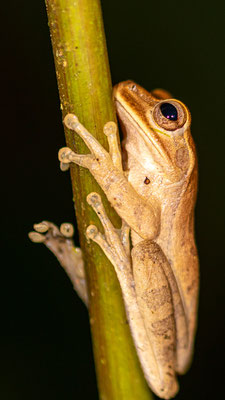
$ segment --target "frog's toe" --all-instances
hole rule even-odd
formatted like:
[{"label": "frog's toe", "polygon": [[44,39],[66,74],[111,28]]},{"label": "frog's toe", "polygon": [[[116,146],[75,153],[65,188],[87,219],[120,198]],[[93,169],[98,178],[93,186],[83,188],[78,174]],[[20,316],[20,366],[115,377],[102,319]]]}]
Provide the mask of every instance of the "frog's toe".
[{"label": "frog's toe", "polygon": [[60,231],[63,236],[67,238],[71,238],[74,234],[74,228],[72,224],[70,223],[62,223],[60,227]]},{"label": "frog's toe", "polygon": [[70,166],[70,164],[69,163],[65,163],[61,161],[60,162],[60,167],[61,171],[64,171],[62,172],[69,170]]},{"label": "frog's toe", "polygon": [[59,150],[58,154],[58,158],[60,162],[60,167],[62,171],[64,171],[68,169],[71,163],[73,163],[88,169],[90,168],[92,164],[96,157],[92,154],[78,154],[74,152],[69,148],[68,147],[64,147]]},{"label": "frog's toe", "polygon": [[99,232],[96,226],[94,225],[89,225],[86,230],[86,234],[88,238],[93,240],[94,242],[95,240],[99,235]]},{"label": "frog's toe", "polygon": [[48,232],[51,224],[46,221],[43,221],[39,223],[33,225],[34,231],[29,232],[28,235],[29,238],[32,242],[37,243],[44,243],[46,240],[46,232]]},{"label": "frog's toe", "polygon": [[50,223],[47,222],[47,221],[43,221],[39,223],[33,225],[34,230],[40,233],[44,233],[48,231],[50,227]]},{"label": "frog's toe", "polygon": [[46,238],[45,235],[42,234],[34,231],[32,231],[28,233],[28,236],[31,241],[35,243],[44,243]]},{"label": "frog's toe", "polygon": [[71,159],[75,153],[69,148],[67,147],[63,147],[62,149],[61,147],[58,153],[58,157],[61,163],[66,164],[70,163],[73,160]]},{"label": "frog's toe", "polygon": [[67,128],[72,130],[76,131],[77,128],[80,124],[78,119],[77,116],[71,113],[70,113],[65,116],[64,121],[63,121]]},{"label": "frog's toe", "polygon": [[51,222],[47,221],[43,221],[41,222],[33,225],[34,231],[30,232],[29,233],[28,235],[31,241],[37,243],[45,243],[46,244],[50,242],[60,240],[61,243],[63,239],[64,240],[71,239],[74,234],[74,228],[72,224],[66,222],[61,224],[60,228],[59,228],[54,224]]},{"label": "frog's toe", "polygon": [[110,135],[116,135],[117,133],[117,126],[115,122],[111,121],[107,122],[104,126],[103,130],[104,134],[108,137]]},{"label": "frog's toe", "polygon": [[98,207],[101,205],[102,205],[101,197],[98,193],[94,192],[92,192],[88,194],[86,199],[88,204],[92,206],[93,208]]}]

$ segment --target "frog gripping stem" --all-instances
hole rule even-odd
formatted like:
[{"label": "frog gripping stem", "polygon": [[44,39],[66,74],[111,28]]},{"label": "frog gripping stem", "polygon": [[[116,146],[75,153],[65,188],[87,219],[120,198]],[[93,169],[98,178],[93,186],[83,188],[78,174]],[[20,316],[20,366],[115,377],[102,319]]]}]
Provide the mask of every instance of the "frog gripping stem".
[{"label": "frog gripping stem", "polygon": [[55,256],[69,277],[73,285],[75,290],[80,297],[87,306],[88,304],[88,300],[85,277],[84,265],[83,261],[82,252],[80,248],[75,247],[72,238],[74,231],[73,225],[69,223],[62,223],[59,229],[55,224],[48,221],[41,221],[43,222],[34,225],[34,231],[29,232],[28,236],[32,242],[37,243],[43,243]]}]

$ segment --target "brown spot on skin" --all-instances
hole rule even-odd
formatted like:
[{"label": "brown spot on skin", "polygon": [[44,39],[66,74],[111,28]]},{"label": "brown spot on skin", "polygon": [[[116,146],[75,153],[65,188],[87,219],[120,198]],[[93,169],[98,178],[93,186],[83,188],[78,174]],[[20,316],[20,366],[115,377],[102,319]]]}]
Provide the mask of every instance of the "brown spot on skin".
[{"label": "brown spot on skin", "polygon": [[172,338],[170,336],[166,334],[165,336],[164,334],[164,339],[167,339],[165,340]]},{"label": "brown spot on skin", "polygon": [[142,297],[149,305],[149,309],[154,313],[155,312],[161,307],[165,305],[165,303],[170,303],[171,299],[170,294],[168,291],[168,290],[167,286],[161,286],[161,287],[157,289],[153,289],[144,293]]},{"label": "brown spot on skin", "polygon": [[175,351],[175,347],[174,343],[173,343],[169,344],[169,345],[164,347],[164,351],[166,355],[168,352],[174,352]]},{"label": "brown spot on skin", "polygon": [[175,155],[176,160],[176,164],[180,169],[185,170],[188,166],[189,160],[189,156],[188,149],[185,147],[180,147],[176,152],[176,157]]},{"label": "brown spot on skin", "polygon": [[188,287],[187,285],[187,291],[188,293],[194,288],[197,286],[197,281],[194,279]]},{"label": "brown spot on skin", "polygon": [[192,246],[194,247],[191,247],[190,251],[192,255],[197,256],[197,251],[196,247]]},{"label": "brown spot on skin", "polygon": [[147,186],[150,182],[150,180],[147,176],[144,181],[144,182]]},{"label": "brown spot on skin", "polygon": [[59,254],[62,254],[63,252],[62,248],[60,247],[58,247],[57,250]]},{"label": "brown spot on skin", "polygon": [[154,334],[158,336],[161,336],[166,334],[171,328],[173,324],[173,314],[170,314],[170,315],[163,319],[159,321],[152,323],[152,329]]}]

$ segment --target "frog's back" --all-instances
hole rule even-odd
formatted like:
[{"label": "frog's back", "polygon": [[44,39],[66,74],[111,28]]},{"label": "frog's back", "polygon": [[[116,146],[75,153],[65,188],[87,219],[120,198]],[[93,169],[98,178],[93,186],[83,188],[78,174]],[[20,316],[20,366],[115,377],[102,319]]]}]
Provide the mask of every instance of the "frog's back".
[{"label": "frog's back", "polygon": [[[190,363],[193,349],[193,345],[196,327],[196,320],[198,296],[199,279],[198,264],[198,258],[194,236],[194,208],[196,199],[197,183],[197,166],[195,165],[190,176],[189,182],[186,180],[183,188],[176,194],[178,195],[177,202],[173,203],[174,208],[173,212],[164,209],[164,215],[162,215],[162,224],[159,237],[156,240],[163,250],[172,268],[176,280],[182,303],[185,315],[187,336],[188,340],[186,344],[183,336],[185,336],[185,328],[182,323],[177,334],[180,345],[180,353],[178,349],[177,372],[184,373],[187,369]],[[182,310],[178,306],[177,315]],[[177,320],[179,326],[179,314]],[[168,212],[170,216],[168,219]]]}]

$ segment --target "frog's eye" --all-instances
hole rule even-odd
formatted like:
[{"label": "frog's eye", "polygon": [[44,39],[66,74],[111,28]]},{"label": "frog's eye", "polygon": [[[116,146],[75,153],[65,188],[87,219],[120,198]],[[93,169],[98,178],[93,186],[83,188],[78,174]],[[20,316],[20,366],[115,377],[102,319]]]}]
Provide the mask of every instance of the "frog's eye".
[{"label": "frog's eye", "polygon": [[177,111],[176,107],[173,104],[169,103],[162,103],[160,106],[160,110],[164,117],[168,119],[169,120],[173,121],[177,121],[178,114]]},{"label": "frog's eye", "polygon": [[154,108],[153,113],[153,117],[156,123],[162,128],[166,130],[172,131],[182,127],[185,123],[187,119],[187,115],[186,111],[182,105],[178,102],[174,100],[168,100],[158,103]]}]

